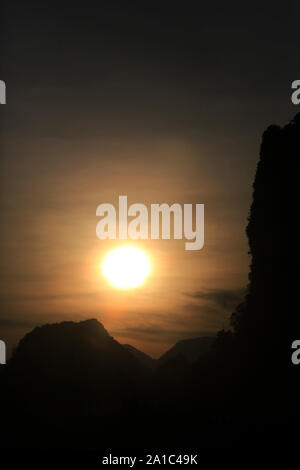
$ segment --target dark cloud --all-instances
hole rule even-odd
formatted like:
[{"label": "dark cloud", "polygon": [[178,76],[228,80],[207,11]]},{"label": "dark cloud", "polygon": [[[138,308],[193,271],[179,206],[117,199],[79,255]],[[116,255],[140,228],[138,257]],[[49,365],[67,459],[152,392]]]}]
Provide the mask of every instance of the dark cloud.
[{"label": "dark cloud", "polygon": [[198,291],[191,293],[186,293],[187,296],[197,300],[203,300],[215,304],[217,308],[230,310],[236,308],[237,304],[241,302],[246,292],[246,288],[240,288],[238,289],[227,290],[223,289],[214,289],[206,291]]}]

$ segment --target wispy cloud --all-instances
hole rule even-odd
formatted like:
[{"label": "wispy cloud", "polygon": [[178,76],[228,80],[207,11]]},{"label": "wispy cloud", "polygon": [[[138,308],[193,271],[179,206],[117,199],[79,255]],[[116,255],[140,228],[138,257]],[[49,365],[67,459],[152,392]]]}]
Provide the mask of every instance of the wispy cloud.
[{"label": "wispy cloud", "polygon": [[[144,340],[154,342],[175,342],[182,339],[204,336],[213,335],[219,330],[226,326],[231,313],[234,309],[242,300],[246,291],[242,288],[229,290],[221,289],[217,289],[205,291],[197,291],[190,293],[185,293],[185,296],[191,300],[181,307],[180,311],[159,313],[155,312],[148,314],[149,321],[126,325],[122,328],[113,330],[112,334],[118,337],[132,338],[133,340]],[[142,312],[138,316],[143,317]]]},{"label": "wispy cloud", "polygon": [[238,289],[233,289],[229,290],[221,289],[214,289],[206,291],[197,291],[190,293],[186,293],[185,295],[191,298],[198,300],[203,300],[214,304],[221,309],[234,309],[239,302],[241,302],[247,290],[243,288]]},{"label": "wispy cloud", "polygon": [[88,297],[99,296],[99,292],[78,292],[74,293],[50,294],[1,294],[0,297],[1,303],[9,300],[18,301],[51,301],[77,298],[84,297],[82,298]]}]

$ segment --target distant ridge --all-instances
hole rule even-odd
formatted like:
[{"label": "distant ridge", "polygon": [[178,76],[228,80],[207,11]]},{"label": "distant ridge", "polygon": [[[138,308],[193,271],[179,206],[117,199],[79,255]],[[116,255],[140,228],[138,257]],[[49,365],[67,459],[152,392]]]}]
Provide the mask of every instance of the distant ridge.
[{"label": "distant ridge", "polygon": [[152,369],[154,369],[156,365],[157,361],[158,360],[154,359],[148,355],[129,344],[124,344],[123,346],[139,361],[144,365]]},{"label": "distant ridge", "polygon": [[164,364],[170,360],[172,360],[179,356],[183,357],[186,360],[191,363],[197,362],[199,358],[209,352],[213,343],[215,339],[214,337],[200,337],[198,338],[188,339],[182,340],[178,342],[169,350],[160,357],[158,361],[160,365]]}]

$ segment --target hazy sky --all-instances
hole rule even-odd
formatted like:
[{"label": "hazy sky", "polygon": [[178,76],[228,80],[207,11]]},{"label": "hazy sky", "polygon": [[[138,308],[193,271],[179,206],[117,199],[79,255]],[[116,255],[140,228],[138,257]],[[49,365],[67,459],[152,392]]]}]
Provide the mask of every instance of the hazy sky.
[{"label": "hazy sky", "polygon": [[[4,2],[1,13],[2,35],[0,78],[7,84],[7,105],[0,107],[1,129],[1,299],[0,336],[10,346],[36,325],[54,321],[98,318],[113,336],[157,356],[179,339],[210,334],[225,326],[247,283],[249,259],[245,230],[262,131],[272,123],[284,124],[297,112],[290,99],[290,87],[299,70],[296,2],[282,2],[278,7],[272,2],[186,2],[176,6],[174,2],[123,2],[111,0],[63,7],[61,2]],[[200,252],[184,251],[184,241],[141,241],[134,243],[149,253],[153,268],[149,280],[139,289],[120,291],[112,288],[103,277],[99,265],[109,250],[120,245],[120,241],[101,241],[96,238],[96,207],[103,202],[116,203],[120,194],[127,194],[129,203],[205,203],[205,246]]]}]

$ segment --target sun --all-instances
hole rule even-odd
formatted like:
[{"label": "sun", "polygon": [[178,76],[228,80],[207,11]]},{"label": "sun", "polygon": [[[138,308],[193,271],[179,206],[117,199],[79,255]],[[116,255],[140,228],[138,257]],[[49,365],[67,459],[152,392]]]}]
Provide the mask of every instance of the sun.
[{"label": "sun", "polygon": [[148,257],[145,252],[137,248],[129,246],[124,246],[111,251],[106,257],[102,265],[102,271],[111,284],[115,287],[122,289],[127,289],[137,287],[143,283],[150,272],[150,262]]}]

